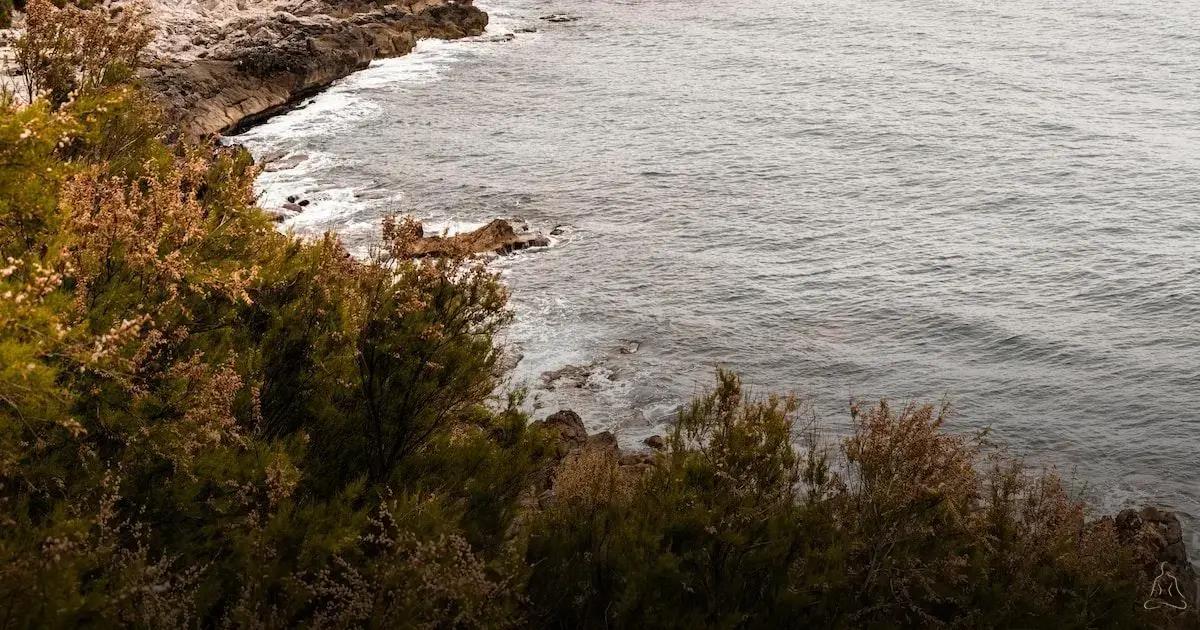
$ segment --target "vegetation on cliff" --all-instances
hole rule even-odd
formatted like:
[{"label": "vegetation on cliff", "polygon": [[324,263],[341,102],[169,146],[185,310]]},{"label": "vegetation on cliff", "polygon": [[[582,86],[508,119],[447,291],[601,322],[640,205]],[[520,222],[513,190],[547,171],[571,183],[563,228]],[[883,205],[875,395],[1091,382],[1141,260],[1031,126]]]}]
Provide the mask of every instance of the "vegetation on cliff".
[{"label": "vegetation on cliff", "polygon": [[1183,623],[1166,609],[1145,611],[1144,561],[1111,521],[1088,522],[1083,507],[1053,475],[1033,472],[985,447],[981,437],[945,433],[946,409],[919,406],[852,408],[852,436],[823,444],[793,398],[753,397],[732,374],[719,373],[715,387],[680,413],[663,451],[629,462],[608,442],[569,436],[518,411],[520,398],[494,399],[499,354],[493,338],[509,319],[504,288],[486,268],[466,258],[412,259],[412,225],[385,221],[383,242],[368,260],[349,259],[334,234],[310,241],[279,233],[253,202],[254,165],[244,151],[173,143],[155,103],[130,85],[117,57],[97,77],[23,106],[0,103],[0,471],[0,628],[128,625],[147,627],[928,627],[1129,627]]}]

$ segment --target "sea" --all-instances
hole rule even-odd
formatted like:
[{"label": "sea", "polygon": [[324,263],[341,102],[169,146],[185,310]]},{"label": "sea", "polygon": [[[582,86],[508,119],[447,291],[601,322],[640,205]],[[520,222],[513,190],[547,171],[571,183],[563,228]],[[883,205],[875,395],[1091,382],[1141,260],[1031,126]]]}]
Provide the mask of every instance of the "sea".
[{"label": "sea", "polygon": [[832,436],[848,430],[851,400],[951,404],[950,431],[983,431],[1034,467],[1057,469],[1099,512],[1154,503],[1181,512],[1193,552],[1200,547],[1200,66],[1200,2],[1193,0],[583,0],[487,0],[490,25],[485,35],[455,42],[422,41],[408,57],[378,61],[290,111],[234,138],[268,166],[258,182],[263,207],[279,206],[291,195],[311,204],[283,227],[303,236],[335,231],[359,255],[378,240],[381,216],[411,213],[435,233],[470,230],[500,216],[555,235],[550,247],[499,258],[491,263],[510,288],[515,321],[501,339],[515,363],[508,387],[526,389],[526,404],[536,419],[562,408],[577,410],[591,430],[611,430],[629,447],[666,430],[680,405],[713,383],[717,368],[736,370],[755,393],[793,392]]}]

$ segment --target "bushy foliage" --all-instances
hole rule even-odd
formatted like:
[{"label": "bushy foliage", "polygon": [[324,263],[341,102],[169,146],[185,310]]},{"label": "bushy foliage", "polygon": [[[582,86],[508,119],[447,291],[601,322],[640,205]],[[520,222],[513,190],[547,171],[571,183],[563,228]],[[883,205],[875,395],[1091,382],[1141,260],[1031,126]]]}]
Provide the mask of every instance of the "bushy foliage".
[{"label": "bushy foliage", "polygon": [[62,3],[59,9],[51,0],[29,0],[26,8],[24,31],[13,46],[17,68],[26,79],[27,101],[44,94],[52,106],[59,107],[79,93],[93,91],[104,86],[117,84],[128,79],[138,64],[139,54],[152,39],[152,32],[145,24],[143,11],[135,4],[123,7],[111,14],[101,10],[87,10],[87,3]]},{"label": "bushy foliage", "polygon": [[945,432],[946,409],[919,406],[852,408],[853,435],[824,445],[794,397],[753,398],[729,373],[679,414],[665,452],[633,466],[603,441],[566,448],[520,412],[520,395],[496,401],[498,358],[493,336],[509,321],[504,288],[484,266],[463,256],[415,260],[406,255],[419,232],[411,222],[386,220],[381,243],[366,260],[352,260],[333,234],[307,241],[281,232],[254,205],[255,166],[243,150],[172,144],[153,103],[100,64],[73,56],[72,46],[40,48],[77,71],[26,107],[0,103],[0,628],[88,626],[193,627],[934,627],[1131,627],[1161,622],[1141,609],[1135,565],[1106,522],[1091,523],[1060,481],[988,450],[980,437]]},{"label": "bushy foliage", "polygon": [[747,397],[736,375],[720,373],[717,387],[680,413],[666,452],[646,475],[629,480],[615,458],[594,454],[567,463],[564,484],[531,528],[529,594],[544,623],[572,627],[676,627],[1047,627],[1136,627],[1152,620],[1138,615],[1138,570],[1108,524],[1085,524],[1082,506],[1053,474],[1031,474],[1007,457],[982,458],[982,441],[943,432],[944,410],[919,405],[896,410],[883,403],[868,410],[853,409],[854,432],[834,449],[820,446],[807,422],[797,427],[795,399]]},{"label": "bushy foliage", "polygon": [[[85,67],[69,97],[19,107],[9,100],[0,112],[0,469],[0,627],[79,624],[169,626],[245,624],[260,610],[277,626],[362,620],[366,584],[377,597],[406,590],[406,598],[366,612],[428,622],[457,618],[459,627],[519,618],[509,583],[497,576],[502,554],[478,551],[499,547],[543,447],[517,411],[489,410],[497,355],[490,337],[508,319],[503,288],[492,274],[465,259],[422,262],[394,256],[394,242],[369,261],[353,261],[332,235],[310,242],[280,233],[254,203],[254,166],[245,151],[169,144],[156,107],[133,89],[90,80]],[[55,63],[89,65],[58,48],[46,48]],[[381,533],[384,515],[401,526]]]}]

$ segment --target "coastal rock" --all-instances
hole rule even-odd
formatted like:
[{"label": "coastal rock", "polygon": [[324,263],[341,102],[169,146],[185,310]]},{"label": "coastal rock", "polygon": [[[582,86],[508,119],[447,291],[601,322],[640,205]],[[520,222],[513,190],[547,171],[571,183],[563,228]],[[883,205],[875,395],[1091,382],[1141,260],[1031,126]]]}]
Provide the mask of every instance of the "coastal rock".
[{"label": "coastal rock", "polygon": [[409,255],[417,257],[477,254],[482,253],[491,253],[506,254],[533,247],[545,247],[550,245],[549,239],[538,233],[516,231],[510,223],[502,219],[496,219],[480,229],[468,233],[451,236],[434,236],[421,238],[413,242],[408,251]]},{"label": "coastal rock", "polygon": [[[601,368],[596,362],[586,365],[567,365],[557,370],[553,370],[542,373],[541,378],[545,389],[553,391],[561,387],[569,387],[579,389],[599,390],[602,386],[602,382],[592,378],[601,373]],[[607,378],[610,382],[617,377],[614,373],[608,373]]]},{"label": "coastal rock", "polygon": [[644,444],[652,449],[660,451],[665,450],[666,446],[664,438],[659,435],[654,435],[643,440],[643,444]]},{"label": "coastal rock", "polygon": [[266,0],[250,3],[233,0],[150,0],[151,18],[159,33],[148,51],[149,63],[142,73],[143,83],[160,96],[169,114],[179,122],[183,134],[194,137],[233,131],[270,116],[380,58],[408,54],[421,38],[453,39],[483,34],[488,18],[468,0],[388,0],[384,1]]},{"label": "coastal rock", "polygon": [[539,18],[539,19],[553,23],[561,23],[577,21],[580,17],[566,14],[550,14]]},{"label": "coastal rock", "polygon": [[302,205],[291,202],[288,202],[281,205],[282,209],[292,212],[297,213],[303,212],[304,208]]},{"label": "coastal rock", "polygon": [[277,209],[270,209],[264,210],[265,214],[274,222],[279,223],[295,217],[298,213],[286,209],[281,207]]},{"label": "coastal rock", "polygon": [[1181,524],[1176,514],[1153,507],[1146,507],[1140,510],[1126,509],[1117,514],[1115,518],[1105,517],[1104,521],[1111,521],[1121,542],[1131,548],[1142,565],[1150,596],[1147,606],[1161,608],[1173,623],[1180,623],[1169,627],[1200,627],[1200,616],[1197,612],[1197,606],[1200,601],[1200,578],[1188,557]]},{"label": "coastal rock", "polygon": [[570,410],[562,410],[549,416],[543,421],[542,426],[558,439],[560,443],[566,445],[568,449],[584,445],[588,440],[588,434],[579,415]]},{"label": "coastal rock", "polygon": [[619,453],[619,449],[618,442],[614,434],[609,431],[604,431],[588,437],[586,445],[589,448],[604,450],[613,452],[614,454]]}]

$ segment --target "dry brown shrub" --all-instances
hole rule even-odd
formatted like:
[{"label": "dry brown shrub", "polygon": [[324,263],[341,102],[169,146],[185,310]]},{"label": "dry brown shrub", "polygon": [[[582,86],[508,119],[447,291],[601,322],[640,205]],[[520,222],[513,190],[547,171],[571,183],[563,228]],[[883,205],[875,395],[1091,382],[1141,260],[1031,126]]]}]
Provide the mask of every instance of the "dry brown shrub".
[{"label": "dry brown shrub", "polygon": [[26,8],[26,30],[13,46],[17,66],[26,79],[27,103],[44,94],[55,107],[70,101],[77,94],[128,79],[137,66],[141,53],[154,36],[146,21],[147,10],[136,4],[123,6],[112,15],[102,8],[83,9],[71,4],[57,9],[50,0],[30,0]]}]

